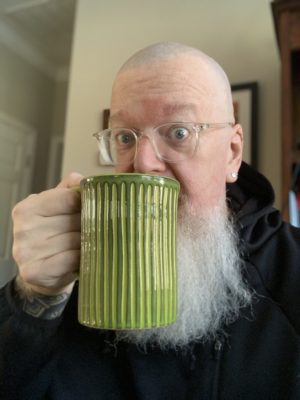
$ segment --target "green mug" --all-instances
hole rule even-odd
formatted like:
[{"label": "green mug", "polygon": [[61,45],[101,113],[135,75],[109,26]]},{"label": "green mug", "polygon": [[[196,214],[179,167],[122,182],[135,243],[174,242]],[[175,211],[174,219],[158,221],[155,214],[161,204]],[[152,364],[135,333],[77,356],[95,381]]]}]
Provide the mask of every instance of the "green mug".
[{"label": "green mug", "polygon": [[176,241],[177,211],[178,196],[180,187],[176,180],[165,177],[141,174],[130,173],[126,174],[113,174],[89,177],[82,180],[80,187],[82,203],[81,220],[81,252],[79,286],[78,315],[80,323],[86,326],[101,329],[143,329],[164,326],[175,322],[177,313]]}]

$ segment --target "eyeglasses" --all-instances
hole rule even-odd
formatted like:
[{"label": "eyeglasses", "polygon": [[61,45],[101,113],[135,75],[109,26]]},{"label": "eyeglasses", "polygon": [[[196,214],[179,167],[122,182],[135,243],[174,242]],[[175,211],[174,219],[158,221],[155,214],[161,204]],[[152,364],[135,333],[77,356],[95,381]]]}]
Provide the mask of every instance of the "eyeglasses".
[{"label": "eyeglasses", "polygon": [[219,129],[235,125],[232,123],[203,123],[181,122],[173,122],[164,124],[151,129],[151,133],[146,133],[135,129],[123,128],[113,128],[92,134],[98,141],[100,153],[103,160],[114,165],[122,165],[132,163],[136,158],[139,140],[145,136],[151,141],[157,157],[170,163],[176,163],[192,157],[195,153],[198,146],[200,133],[210,129]]}]

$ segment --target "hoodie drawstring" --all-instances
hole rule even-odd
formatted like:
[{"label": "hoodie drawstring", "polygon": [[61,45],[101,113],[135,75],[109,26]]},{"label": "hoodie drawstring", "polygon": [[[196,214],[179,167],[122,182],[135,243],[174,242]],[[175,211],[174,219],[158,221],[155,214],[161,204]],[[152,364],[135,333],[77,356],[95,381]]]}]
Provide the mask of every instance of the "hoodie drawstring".
[{"label": "hoodie drawstring", "polygon": [[212,391],[212,395],[211,399],[213,400],[217,400],[219,396],[219,379],[220,375],[221,357],[222,353],[223,345],[224,344],[222,339],[218,339],[215,341],[214,350],[214,355],[216,363],[215,368],[213,382]]}]

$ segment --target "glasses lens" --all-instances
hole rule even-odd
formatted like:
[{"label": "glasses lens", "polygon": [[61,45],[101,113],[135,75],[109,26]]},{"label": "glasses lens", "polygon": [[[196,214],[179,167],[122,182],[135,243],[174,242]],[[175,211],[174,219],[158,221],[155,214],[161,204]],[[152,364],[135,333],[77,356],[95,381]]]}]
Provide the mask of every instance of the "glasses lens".
[{"label": "glasses lens", "polygon": [[[158,157],[170,162],[176,162],[192,157],[198,145],[198,135],[194,123],[170,123],[159,126],[152,131],[151,140]],[[109,163],[116,165],[129,164],[133,162],[135,158],[137,150],[137,145],[138,137],[135,132],[130,129],[122,128],[108,129],[95,135],[98,140],[102,159]]]},{"label": "glasses lens", "polygon": [[133,161],[135,157],[136,147],[136,136],[134,132],[128,129],[111,129],[107,130],[104,136],[105,144],[106,149],[107,149],[114,164],[124,164],[129,163]]},{"label": "glasses lens", "polygon": [[193,124],[184,123],[186,124],[175,123],[177,124],[171,123],[173,124],[165,124],[161,126],[156,129],[155,140],[156,146],[159,153],[162,158],[169,161],[174,162],[182,160],[192,156],[196,148],[198,137]]}]

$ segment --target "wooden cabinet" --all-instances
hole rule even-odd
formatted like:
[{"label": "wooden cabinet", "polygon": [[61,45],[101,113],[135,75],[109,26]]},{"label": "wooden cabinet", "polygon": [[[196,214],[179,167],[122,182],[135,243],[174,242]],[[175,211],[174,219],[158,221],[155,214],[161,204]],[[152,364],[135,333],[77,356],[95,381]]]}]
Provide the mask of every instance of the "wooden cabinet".
[{"label": "wooden cabinet", "polygon": [[293,187],[296,191],[300,192],[300,177],[295,177],[295,171],[299,170],[300,162],[300,0],[276,0],[271,3],[277,40],[279,48],[281,60],[281,116],[282,124],[281,129],[282,151],[282,208],[285,219],[288,219],[288,191]]}]

